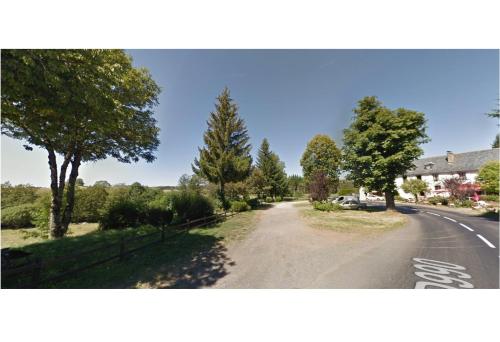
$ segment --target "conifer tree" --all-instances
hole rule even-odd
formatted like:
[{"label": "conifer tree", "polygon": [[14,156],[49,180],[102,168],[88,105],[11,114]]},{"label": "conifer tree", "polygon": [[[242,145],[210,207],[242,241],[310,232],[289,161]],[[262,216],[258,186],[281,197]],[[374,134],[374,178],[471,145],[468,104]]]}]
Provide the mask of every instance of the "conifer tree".
[{"label": "conifer tree", "polygon": [[270,150],[268,139],[263,139],[260,149],[259,148],[256,166],[263,173],[265,187],[264,188],[269,196],[273,197],[286,195],[287,190],[287,178],[284,170],[285,166],[283,162],[279,159],[278,155]]},{"label": "conifer tree", "polygon": [[195,158],[192,168],[194,173],[205,178],[210,182],[218,185],[218,196],[222,206],[226,209],[228,205],[225,194],[225,184],[231,182],[237,182],[246,179],[249,175],[251,169],[252,159],[250,155],[251,146],[248,142],[249,138],[244,120],[239,117],[237,105],[231,100],[229,89],[226,87],[218,97],[215,106],[215,111],[210,113],[210,117],[207,123],[208,127],[204,134],[204,140],[205,146],[199,149],[199,158]]}]

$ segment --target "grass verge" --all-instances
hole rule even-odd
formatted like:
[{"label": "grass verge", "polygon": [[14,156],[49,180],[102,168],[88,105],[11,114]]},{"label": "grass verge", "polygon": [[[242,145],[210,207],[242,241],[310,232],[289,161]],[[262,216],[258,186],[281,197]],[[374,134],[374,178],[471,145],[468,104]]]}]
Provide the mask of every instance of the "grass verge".
[{"label": "grass verge", "polygon": [[[125,288],[136,287],[149,288],[154,287],[177,288],[195,288],[211,285],[226,274],[225,265],[231,261],[225,255],[227,243],[241,239],[249,233],[254,225],[257,214],[256,210],[242,213],[229,218],[225,221],[210,227],[196,228],[182,234],[167,238],[165,242],[152,245],[128,256],[122,262],[114,261],[89,269],[56,283],[43,283],[41,287],[54,288]],[[27,245],[19,249],[32,253],[43,258],[58,256],[70,252],[94,248],[99,244],[118,242],[123,237],[130,237],[136,235],[142,235],[155,231],[156,228],[145,226],[135,229],[128,229],[117,231],[96,231],[80,236],[68,237],[58,240],[53,240]],[[49,269],[42,269],[42,278],[64,270],[63,261],[60,266],[55,265]],[[117,253],[116,248],[92,254],[88,257],[95,260]],[[74,268],[76,263],[86,264],[93,260],[81,258],[70,263]],[[157,240],[158,236],[153,236],[151,241]],[[2,287],[8,287],[2,279]],[[148,242],[142,241],[142,245]]]},{"label": "grass verge", "polygon": [[327,229],[345,233],[372,233],[381,232],[401,227],[407,222],[407,218],[402,214],[398,212],[390,212],[378,209],[354,210],[345,210],[326,212],[313,209],[311,204],[306,202],[295,205],[301,209],[301,215],[306,222],[314,228],[323,229]]}]

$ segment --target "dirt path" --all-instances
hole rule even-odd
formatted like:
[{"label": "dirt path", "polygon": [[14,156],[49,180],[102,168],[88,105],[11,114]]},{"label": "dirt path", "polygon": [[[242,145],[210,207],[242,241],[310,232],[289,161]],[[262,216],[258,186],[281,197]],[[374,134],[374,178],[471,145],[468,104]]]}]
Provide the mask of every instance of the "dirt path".
[{"label": "dirt path", "polygon": [[[356,256],[362,255],[364,248],[373,249],[373,240],[365,246],[358,235],[341,233],[325,230],[312,229],[300,217],[299,209],[290,202],[282,202],[263,212],[255,230],[244,241],[229,247],[227,255],[235,264],[228,267],[228,275],[219,280],[214,287],[221,288],[325,288],[336,287],[329,275],[333,273],[346,262]],[[354,254],[352,246],[357,246]],[[345,286],[339,282],[339,286]]]}]

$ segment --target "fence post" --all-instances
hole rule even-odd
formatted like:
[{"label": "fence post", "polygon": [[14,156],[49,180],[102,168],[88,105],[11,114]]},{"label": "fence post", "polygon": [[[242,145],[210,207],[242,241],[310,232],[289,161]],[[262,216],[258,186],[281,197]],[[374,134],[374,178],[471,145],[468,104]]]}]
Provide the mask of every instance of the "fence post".
[{"label": "fence post", "polygon": [[33,267],[31,283],[31,288],[38,288],[40,281],[41,268],[42,264],[41,257],[40,259],[39,257],[35,259],[33,263]]},{"label": "fence post", "polygon": [[121,237],[120,242],[120,252],[119,259],[121,262],[124,258],[125,254],[125,241],[123,237]]}]

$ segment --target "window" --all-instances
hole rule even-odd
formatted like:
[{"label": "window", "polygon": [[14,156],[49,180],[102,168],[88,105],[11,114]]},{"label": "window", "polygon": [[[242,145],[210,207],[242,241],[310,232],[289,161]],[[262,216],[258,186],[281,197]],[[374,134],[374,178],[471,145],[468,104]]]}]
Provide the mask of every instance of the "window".
[{"label": "window", "polygon": [[416,178],[420,180],[422,179],[422,176],[421,175],[417,175]]},{"label": "window", "polygon": [[440,190],[441,188],[441,186],[439,185],[437,185],[435,186],[434,187],[435,190]]},{"label": "window", "polygon": [[404,183],[407,179],[407,177],[405,174],[403,177],[403,181]]},{"label": "window", "polygon": [[438,174],[433,174],[433,179],[434,181],[438,181],[439,177],[438,178]]}]

